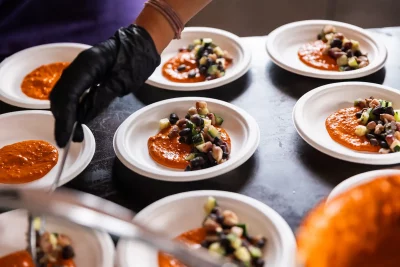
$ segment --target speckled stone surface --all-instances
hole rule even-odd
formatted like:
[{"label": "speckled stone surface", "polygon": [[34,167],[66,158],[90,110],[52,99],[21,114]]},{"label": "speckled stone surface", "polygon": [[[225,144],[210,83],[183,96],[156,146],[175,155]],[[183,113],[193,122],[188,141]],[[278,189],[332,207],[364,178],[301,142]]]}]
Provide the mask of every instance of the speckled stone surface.
[{"label": "speckled stone surface", "polygon": [[[107,110],[88,125],[96,138],[96,152],[92,161],[85,171],[65,186],[103,197],[138,212],[149,204],[163,197],[179,192],[206,189],[233,191],[255,198],[275,209],[289,224],[295,232],[302,218],[310,208],[327,196],[331,189],[341,181],[355,174],[384,167],[380,166],[369,166],[350,163],[332,158],[314,149],[302,140],[295,130],[291,118],[293,107],[299,97],[311,89],[336,81],[322,80],[304,77],[288,72],[274,65],[268,57],[265,50],[266,37],[243,38],[246,45],[253,53],[251,69],[245,76],[230,84],[214,90],[187,93],[170,91],[144,86],[137,96],[130,95],[114,101]],[[252,157],[240,167],[220,177],[199,182],[171,183],[152,180],[133,173],[116,158],[112,142],[114,133],[120,124],[132,113],[147,105],[160,100],[184,96],[203,96],[224,100],[243,108],[255,118],[260,126],[261,136],[260,146]],[[382,84],[400,89],[400,28],[371,29],[387,46],[389,54],[385,68],[374,74],[358,80]],[[0,102],[0,113],[21,110]],[[0,126],[0,132],[7,129]]]}]

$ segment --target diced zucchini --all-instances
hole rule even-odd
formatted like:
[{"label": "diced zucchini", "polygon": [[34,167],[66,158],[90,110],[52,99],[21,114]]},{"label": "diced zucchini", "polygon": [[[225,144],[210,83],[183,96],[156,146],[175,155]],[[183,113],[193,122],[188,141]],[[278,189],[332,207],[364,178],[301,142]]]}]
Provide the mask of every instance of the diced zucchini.
[{"label": "diced zucchini", "polygon": [[205,118],[203,119],[204,121],[204,126],[211,125],[211,120]]},{"label": "diced zucchini", "polygon": [[159,126],[161,130],[162,130],[169,127],[170,126],[170,122],[168,118],[163,118],[165,119],[161,119],[159,122]]},{"label": "diced zucchini", "polygon": [[359,106],[359,105],[361,101],[362,103],[363,99],[359,98],[354,101],[354,105],[355,107],[358,106]]},{"label": "diced zucchini", "polygon": [[375,119],[376,117],[373,113],[373,108],[368,108],[367,113],[368,111],[369,116],[368,121],[376,120]]},{"label": "diced zucchini", "polygon": [[386,103],[386,107],[392,107],[392,102],[388,101]]},{"label": "diced zucchini", "polygon": [[193,43],[195,45],[201,45],[202,43],[203,42],[199,39],[195,39]]},{"label": "diced zucchini", "polygon": [[218,66],[216,65],[212,65],[207,69],[207,73],[210,75],[215,75],[217,74],[219,70],[218,71]]},{"label": "diced zucchini", "polygon": [[396,122],[400,122],[400,110],[395,110],[394,113],[394,117]]},{"label": "diced zucchini", "polygon": [[217,56],[222,57],[225,55],[223,50],[218,46],[216,46],[213,50],[214,52]]},{"label": "diced zucchini", "polygon": [[352,48],[351,48],[353,51],[360,50],[360,46],[358,41],[354,40],[350,40],[352,44]]},{"label": "diced zucchini", "polygon": [[202,46],[200,45],[196,45],[193,50],[194,54],[196,54],[196,56],[198,52]]},{"label": "diced zucchini", "polygon": [[251,261],[251,256],[249,251],[245,247],[241,247],[237,249],[236,249],[234,253],[235,257],[239,260],[246,264],[247,263]]},{"label": "diced zucchini", "polygon": [[367,128],[363,125],[359,125],[357,126],[356,126],[355,130],[355,134],[358,136],[365,136],[367,133]]},{"label": "diced zucchini", "polygon": [[218,126],[222,125],[223,121],[224,121],[223,118],[216,115],[215,116],[216,125],[220,125]]},{"label": "diced zucchini", "polygon": [[193,136],[192,137],[192,141],[195,146],[197,146],[204,143],[204,139],[202,134],[200,133],[198,134],[197,134]]},{"label": "diced zucchini", "polygon": [[216,138],[216,137],[220,138],[220,133],[214,126],[210,125],[209,128],[208,133],[212,138]]},{"label": "diced zucchini", "polygon": [[200,65],[206,65],[207,63],[207,56],[203,56],[200,60],[200,62],[199,60]]},{"label": "diced zucchini", "polygon": [[186,123],[186,127],[192,130],[197,127],[192,123],[192,122],[188,120]]},{"label": "diced zucchini", "polygon": [[359,120],[361,124],[366,125],[368,122],[369,117],[369,113],[368,111],[364,111],[361,116]]},{"label": "diced zucchini", "polygon": [[211,44],[213,40],[210,38],[204,38],[202,44],[205,45],[210,45]]},{"label": "diced zucchini", "polygon": [[242,241],[241,238],[236,235],[231,233],[227,235],[227,239],[229,240],[231,245],[234,249],[238,249],[242,245]]},{"label": "diced zucchini", "polygon": [[386,101],[384,100],[379,100],[381,107],[386,107]]},{"label": "diced zucchini", "polygon": [[247,225],[245,224],[238,224],[235,226],[242,228],[243,230],[243,236],[246,236],[244,237],[248,236],[248,234]]},{"label": "diced zucchini", "polygon": [[260,248],[253,246],[249,246],[249,248],[248,248],[250,253],[253,258],[260,258],[262,256],[262,252]]},{"label": "diced zucchini", "polygon": [[206,214],[210,214],[210,212],[211,212],[213,208],[217,207],[217,202],[215,198],[211,196],[210,195],[207,199],[207,200],[204,206],[204,211],[205,209]]},{"label": "diced zucchini", "polygon": [[352,57],[348,59],[348,65],[353,68],[358,68],[359,66],[357,62],[357,61],[356,57]]},{"label": "diced zucchini", "polygon": [[337,65],[340,66],[344,66],[348,64],[348,59],[346,55],[342,55],[341,57],[337,58]]},{"label": "diced zucchini", "polygon": [[400,152],[400,141],[398,140],[396,138],[390,146],[390,149],[394,152]]},{"label": "diced zucchini", "polygon": [[225,250],[221,245],[219,242],[215,242],[210,245],[208,249],[210,253],[215,253],[222,256],[226,254]]},{"label": "diced zucchini", "polygon": [[190,153],[189,155],[184,158],[186,159],[184,160],[189,161],[195,158],[197,155],[196,153]]}]

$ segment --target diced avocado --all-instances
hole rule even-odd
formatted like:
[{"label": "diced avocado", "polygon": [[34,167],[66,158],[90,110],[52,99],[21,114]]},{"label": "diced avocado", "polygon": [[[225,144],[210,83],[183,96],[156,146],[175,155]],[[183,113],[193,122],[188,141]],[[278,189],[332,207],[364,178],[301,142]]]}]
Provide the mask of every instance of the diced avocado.
[{"label": "diced avocado", "polygon": [[211,44],[213,40],[210,38],[204,38],[202,44],[205,45],[210,45]]},{"label": "diced avocado", "polygon": [[204,121],[204,126],[211,125],[211,120],[205,118],[203,119]]},{"label": "diced avocado", "polygon": [[161,130],[162,130],[169,127],[170,126],[170,122],[168,118],[163,118],[165,119],[161,119],[159,122],[159,126]]},{"label": "diced avocado", "polygon": [[394,110],[394,117],[396,122],[400,122],[400,110]]},{"label": "diced avocado", "polygon": [[350,40],[352,44],[352,50],[355,51],[360,49],[360,46],[358,41],[354,40]]},{"label": "diced avocado", "polygon": [[356,126],[355,130],[355,134],[358,136],[365,136],[367,134],[367,130],[366,126],[362,125],[357,125],[359,126]]},{"label": "diced avocado", "polygon": [[203,56],[200,60],[200,62],[199,60],[200,65],[206,65],[207,63],[207,56]]},{"label": "diced avocado", "polygon": [[353,68],[358,68],[359,66],[357,62],[357,61],[356,57],[352,57],[348,59],[348,65]]},{"label": "diced avocado", "polygon": [[246,264],[247,262],[248,264],[251,260],[251,256],[249,251],[245,247],[241,247],[237,249],[236,249],[234,253],[235,257],[239,260]]},{"label": "diced avocado", "polygon": [[245,224],[238,224],[235,226],[237,226],[243,229],[243,236],[246,236],[244,237],[248,236],[247,225]]},{"label": "diced avocado", "polygon": [[226,253],[225,249],[223,248],[219,242],[214,242],[216,243],[212,243],[209,247],[209,249],[208,247],[209,252],[218,254],[219,255],[225,255]]},{"label": "diced avocado", "polygon": [[215,75],[217,74],[219,70],[218,71],[218,66],[216,65],[212,65],[207,69],[207,73],[210,75]]},{"label": "diced avocado", "polygon": [[209,128],[208,133],[212,138],[216,138],[216,137],[220,138],[220,133],[214,126],[210,125]]},{"label": "diced avocado", "polygon": [[338,66],[344,66],[348,64],[348,59],[346,55],[342,55],[341,57],[337,58],[337,60],[336,61]]},{"label": "diced avocado", "polygon": [[227,239],[229,240],[231,245],[234,249],[238,249],[241,246],[242,242],[241,238],[236,235],[231,233],[227,235]]},{"label": "diced avocado", "polygon": [[194,45],[201,45],[202,43],[203,42],[199,39],[195,39],[193,42]]},{"label": "diced avocado", "polygon": [[197,155],[196,153],[190,153],[189,155],[184,158],[186,159],[184,160],[189,161],[195,158]]},{"label": "diced avocado", "polygon": [[361,116],[359,120],[361,124],[366,125],[368,122],[369,116],[369,112],[365,111],[364,111]]},{"label": "diced avocado", "polygon": [[216,115],[215,116],[216,125],[217,125],[221,126],[224,120],[223,119],[223,118]]},{"label": "diced avocado", "polygon": [[213,50],[216,55],[220,57],[223,57],[225,54],[223,50],[218,46],[216,46]]},{"label": "diced avocado", "polygon": [[204,206],[204,211],[205,209],[206,214],[210,214],[214,207],[215,208],[217,206],[217,202],[215,198],[211,196],[210,195],[207,199],[207,201]]},{"label": "diced avocado", "polygon": [[253,258],[260,258],[262,256],[262,252],[260,248],[253,246],[249,246],[249,248],[248,248],[250,253]]},{"label": "diced avocado", "polygon": [[204,143],[204,139],[202,134],[200,133],[198,134],[197,134],[193,136],[192,137],[192,141],[195,146],[197,146]]}]

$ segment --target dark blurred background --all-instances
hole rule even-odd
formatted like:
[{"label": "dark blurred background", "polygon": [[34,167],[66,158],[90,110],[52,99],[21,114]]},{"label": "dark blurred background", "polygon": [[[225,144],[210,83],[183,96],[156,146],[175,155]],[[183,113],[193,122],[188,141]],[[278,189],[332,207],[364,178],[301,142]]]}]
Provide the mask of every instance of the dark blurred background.
[{"label": "dark blurred background", "polygon": [[295,21],[310,19],[328,19],[350,23],[365,28],[369,28],[395,26],[400,26],[400,0],[213,0],[207,7],[189,22],[188,26],[206,26],[219,28],[227,30],[241,36],[266,35],[274,29],[284,24]]}]

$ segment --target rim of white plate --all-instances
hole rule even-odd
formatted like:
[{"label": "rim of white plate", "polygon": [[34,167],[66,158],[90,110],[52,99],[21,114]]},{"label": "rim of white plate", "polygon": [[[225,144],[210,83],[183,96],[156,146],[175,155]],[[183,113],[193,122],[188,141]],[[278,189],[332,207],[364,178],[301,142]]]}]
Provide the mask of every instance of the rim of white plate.
[{"label": "rim of white plate", "polygon": [[383,169],[379,170],[375,170],[362,173],[353,176],[345,180],[340,183],[332,190],[327,199],[326,202],[330,201],[337,196],[347,191],[360,185],[371,181],[376,179],[387,175],[391,175],[395,174],[400,175],[400,169]]},{"label": "rim of white plate", "polygon": [[[242,40],[236,35],[227,31],[209,27],[186,27],[182,32],[181,40],[183,40],[188,33],[197,33],[199,34],[198,38],[208,34],[218,35],[230,42],[239,50],[242,58],[241,62],[233,62],[236,66],[235,70],[227,70],[226,74],[223,77],[209,81],[193,83],[180,83],[169,81],[164,78],[161,83],[154,78],[154,74],[145,82],[148,84],[163,89],[179,91],[196,91],[212,89],[229,83],[243,76],[250,69],[252,53],[244,47]],[[161,72],[162,63],[155,71]],[[194,40],[187,40],[190,43]],[[160,55],[163,59],[163,54]],[[170,46],[174,44],[171,42]]]},{"label": "rim of white plate", "polygon": [[[15,64],[15,62],[19,62],[24,61],[26,57],[33,54],[45,53],[53,49],[68,49],[66,50],[75,49],[78,51],[82,51],[91,47],[91,46],[85,44],[75,43],[70,43],[67,42],[63,43],[51,43],[32,47],[19,51],[3,60],[0,64],[0,80],[8,79],[4,76],[8,66]],[[14,96],[8,93],[7,94],[7,90],[1,88],[1,82],[0,85],[0,100],[8,104],[19,107],[23,108],[32,109],[50,109],[50,104],[49,100],[40,100],[32,98],[27,97],[26,99]],[[8,89],[13,91],[16,90],[21,90],[20,87]],[[38,64],[37,67],[38,67],[42,64]],[[29,72],[23,74],[27,75]]]},{"label": "rim of white plate", "polygon": [[[352,79],[366,76],[376,72],[383,67],[387,59],[387,49],[385,45],[366,30],[357,26],[343,22],[328,20],[305,20],[303,21],[293,22],[279,27],[270,33],[267,38],[266,45],[266,50],[270,58],[275,64],[288,71],[301,75],[315,78],[326,79]],[[291,30],[298,27],[301,28],[308,26],[320,25],[321,27],[328,24],[350,30],[367,39],[372,43],[373,43],[378,52],[376,57],[367,67],[356,70],[341,72],[327,71],[314,69],[310,67],[308,70],[302,70],[292,66],[289,62],[281,59],[274,44],[276,38],[287,30]],[[316,37],[318,32],[314,33]]]},{"label": "rim of white plate", "polygon": [[[177,202],[182,202],[186,199],[201,197],[215,196],[218,201],[218,197],[240,201],[245,205],[253,207],[261,214],[267,217],[270,221],[278,234],[277,238],[279,243],[278,256],[279,266],[285,266],[290,267],[295,266],[296,244],[295,237],[291,229],[285,220],[273,209],[260,201],[247,196],[232,192],[213,190],[200,190],[196,191],[192,191],[175,194],[161,199],[153,203],[146,207],[136,215],[133,221],[139,222],[147,217],[162,207],[170,203]],[[129,257],[129,250],[128,252],[129,241],[123,240],[118,242],[116,252],[117,266],[122,267],[128,266],[127,258]]]},{"label": "rim of white plate", "polygon": [[[212,178],[216,176],[224,174],[238,167],[248,160],[255,153],[260,141],[260,132],[258,124],[254,118],[244,110],[224,101],[209,98],[199,97],[181,97],[160,101],[147,106],[137,111],[131,115],[120,125],[115,134],[113,140],[113,144],[114,150],[119,160],[127,167],[133,171],[143,176],[154,179],[175,182],[179,182],[194,181]],[[164,170],[156,169],[152,170],[143,165],[137,160],[131,156],[126,147],[126,133],[132,122],[139,117],[143,118],[142,114],[166,104],[173,103],[178,103],[182,101],[203,101],[223,106],[235,111],[235,113],[240,114],[247,124],[245,127],[248,129],[247,143],[241,151],[244,156],[232,158],[221,164],[208,168],[196,171],[188,172],[177,170]]]},{"label": "rim of white plate", "polygon": [[[94,155],[96,146],[94,137],[91,131],[86,125],[82,125],[83,130],[85,139],[81,144],[82,148],[82,153],[77,160],[77,164],[74,164],[72,168],[65,169],[59,182],[59,187],[67,183],[73,179],[83,171],[84,171],[91,161]],[[53,117],[52,113],[50,111],[34,110],[26,110],[24,111],[19,111],[2,114],[0,116],[0,121],[5,118],[16,116],[28,116],[32,115],[39,114],[47,115]],[[0,187],[27,188],[37,188],[39,187],[32,187],[31,183],[17,184],[1,184]],[[47,188],[51,186],[51,184],[47,185],[39,188]]]},{"label": "rim of white plate", "polygon": [[383,90],[395,94],[400,95],[400,91],[397,90],[390,87],[372,83],[362,82],[339,82],[318,87],[306,93],[298,100],[293,109],[292,118],[294,125],[298,133],[302,138],[305,141],[310,145],[321,152],[338,159],[344,160],[350,162],[373,165],[387,165],[400,163],[400,156],[396,157],[396,153],[383,154],[373,153],[365,153],[359,152],[354,155],[343,154],[327,147],[320,142],[314,141],[309,135],[303,125],[302,111],[308,102],[313,96],[325,91],[333,91],[342,86],[357,86],[372,87],[378,90]]},{"label": "rim of white plate", "polygon": [[[101,255],[96,255],[101,258],[102,265],[95,267],[113,267],[115,260],[115,247],[113,242],[109,234],[103,231],[99,231],[84,227],[71,223],[64,223],[61,221],[63,223],[63,227],[69,228],[71,226],[75,228],[79,231],[84,231],[91,235],[93,235],[96,240],[97,238],[97,245],[100,247]],[[17,217],[25,215],[27,210],[17,209],[0,214],[0,216],[12,216]],[[51,217],[47,223],[51,225],[59,221],[58,219]],[[86,244],[89,245],[94,245],[92,244]]]}]

